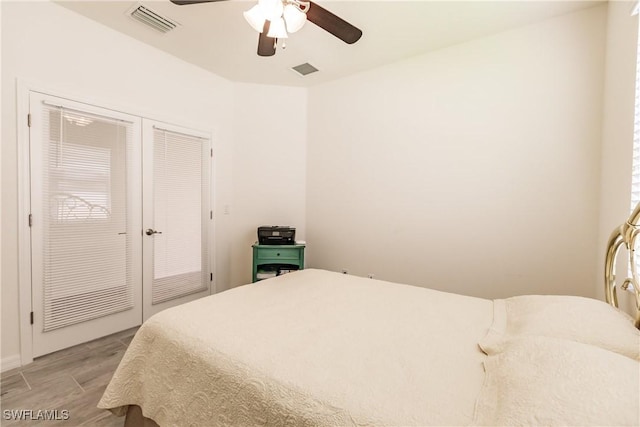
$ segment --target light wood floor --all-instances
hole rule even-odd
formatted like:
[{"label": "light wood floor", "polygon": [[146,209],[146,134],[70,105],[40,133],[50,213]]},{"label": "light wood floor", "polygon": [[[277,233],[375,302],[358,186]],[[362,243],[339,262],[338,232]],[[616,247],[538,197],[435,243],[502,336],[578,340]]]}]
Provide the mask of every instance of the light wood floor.
[{"label": "light wood floor", "polygon": [[[98,409],[96,406],[131,340],[138,328],[134,328],[90,342],[66,349],[35,359],[33,363],[21,368],[14,369],[1,374],[0,399],[1,410],[0,426],[48,426],[63,425],[68,427],[75,426],[88,426],[123,427],[124,418],[114,416],[108,411]],[[5,411],[14,409],[39,410],[69,410],[69,419],[65,421],[18,421],[5,419]]]}]

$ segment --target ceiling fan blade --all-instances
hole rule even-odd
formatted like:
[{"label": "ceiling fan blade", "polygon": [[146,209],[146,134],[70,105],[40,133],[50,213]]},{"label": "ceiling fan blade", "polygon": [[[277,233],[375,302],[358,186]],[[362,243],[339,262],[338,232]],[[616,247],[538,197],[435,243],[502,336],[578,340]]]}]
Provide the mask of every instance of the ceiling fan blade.
[{"label": "ceiling fan blade", "polygon": [[276,51],[275,45],[276,39],[268,36],[267,35],[270,25],[270,21],[265,20],[263,32],[259,34],[257,53],[260,56],[271,56],[275,55]]},{"label": "ceiling fan blade", "polygon": [[324,8],[311,0],[310,6],[306,14],[309,21],[320,27],[340,39],[349,44],[353,44],[361,38],[362,34],[361,30]]},{"label": "ceiling fan blade", "polygon": [[225,0],[169,0],[173,3],[177,5],[186,5],[203,3],[214,2],[223,1],[227,1]]}]

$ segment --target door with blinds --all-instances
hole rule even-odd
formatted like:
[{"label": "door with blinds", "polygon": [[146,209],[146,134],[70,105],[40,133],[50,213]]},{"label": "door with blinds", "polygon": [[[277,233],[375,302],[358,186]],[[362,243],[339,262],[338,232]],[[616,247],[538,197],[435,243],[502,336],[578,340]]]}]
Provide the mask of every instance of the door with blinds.
[{"label": "door with blinds", "polygon": [[31,233],[33,336],[33,357],[45,354],[140,324],[142,315],[141,186],[141,120],[137,117],[33,92],[30,96],[30,141]]},{"label": "door with blinds", "polygon": [[209,136],[192,130],[144,119],[143,124],[143,224],[144,228],[143,243],[143,314],[145,320],[155,313],[171,306],[209,295],[212,276],[208,244],[210,231],[208,225],[212,216],[209,203],[210,185],[211,145]]}]

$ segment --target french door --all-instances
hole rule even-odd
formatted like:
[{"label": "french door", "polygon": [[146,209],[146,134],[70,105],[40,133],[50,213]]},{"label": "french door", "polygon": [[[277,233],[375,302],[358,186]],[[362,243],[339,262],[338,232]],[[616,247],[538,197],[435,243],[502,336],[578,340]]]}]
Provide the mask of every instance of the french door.
[{"label": "french door", "polygon": [[143,282],[144,319],[166,308],[208,295],[212,278],[208,245],[209,225],[212,216],[209,201],[211,146],[207,136],[191,130],[145,119],[143,125],[143,221],[145,229],[143,235]]},{"label": "french door", "polygon": [[30,117],[30,223],[33,356],[38,356],[138,325],[152,314],[170,306],[209,294],[210,286],[208,235],[210,142],[205,136],[180,133],[136,116],[38,93],[31,92],[29,101]]},{"label": "french door", "polygon": [[32,92],[30,96],[31,244],[32,273],[33,353],[37,356],[137,325],[142,317],[142,291],[140,286],[142,270],[141,243],[139,236],[141,201],[140,175],[141,153],[140,134],[141,120],[137,117]]}]

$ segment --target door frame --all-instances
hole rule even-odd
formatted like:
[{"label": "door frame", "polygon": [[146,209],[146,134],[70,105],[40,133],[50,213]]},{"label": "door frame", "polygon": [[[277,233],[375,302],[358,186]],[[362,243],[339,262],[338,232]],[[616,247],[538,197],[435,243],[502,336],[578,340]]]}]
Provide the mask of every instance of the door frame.
[{"label": "door frame", "polygon": [[[209,169],[210,185],[209,201],[211,211],[215,213],[216,189],[215,185],[217,140],[213,136],[217,134],[214,128],[205,129],[201,125],[182,121],[169,119],[135,106],[127,105],[89,96],[85,93],[74,92],[67,87],[56,87],[48,84],[16,78],[16,122],[17,164],[18,250],[18,320],[20,343],[20,365],[24,366],[33,362],[33,326],[30,317],[32,310],[31,242],[31,230],[29,226],[29,216],[31,212],[30,151],[28,116],[30,109],[30,92],[36,92],[127,114],[160,122],[168,123],[208,135],[213,152]],[[208,231],[209,257],[210,268],[214,279],[210,286],[210,294],[216,293],[217,276],[215,227],[217,223],[213,214]]]}]

